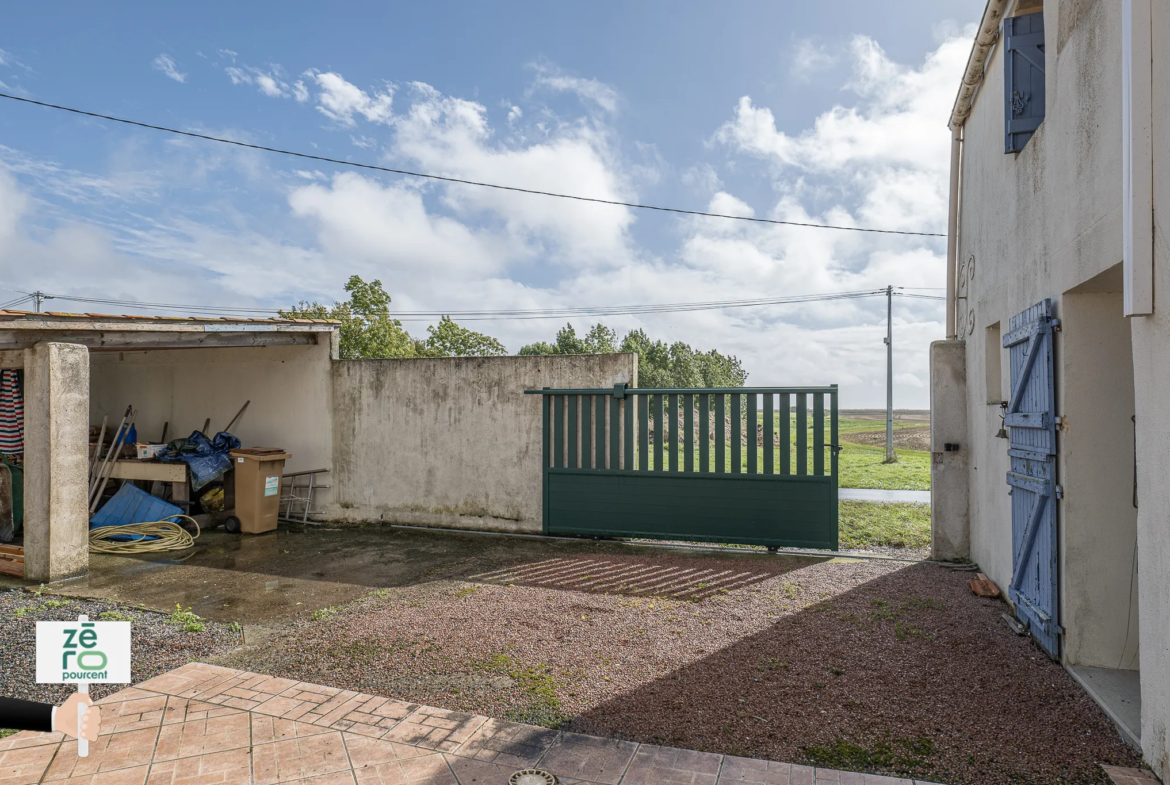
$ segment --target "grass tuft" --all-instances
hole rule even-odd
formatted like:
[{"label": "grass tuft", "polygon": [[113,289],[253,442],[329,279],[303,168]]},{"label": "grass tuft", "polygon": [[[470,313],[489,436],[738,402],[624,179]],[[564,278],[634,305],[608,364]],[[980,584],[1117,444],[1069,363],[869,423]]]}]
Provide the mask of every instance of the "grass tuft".
[{"label": "grass tuft", "polygon": [[181,627],[187,632],[202,632],[205,628],[203,621],[198,615],[193,613],[189,607],[184,611],[180,604],[176,604],[175,609],[168,618],[168,623]]},{"label": "grass tuft", "polygon": [[926,547],[930,545],[930,505],[915,504],[841,501],[839,505],[839,544],[844,548],[886,547]]}]

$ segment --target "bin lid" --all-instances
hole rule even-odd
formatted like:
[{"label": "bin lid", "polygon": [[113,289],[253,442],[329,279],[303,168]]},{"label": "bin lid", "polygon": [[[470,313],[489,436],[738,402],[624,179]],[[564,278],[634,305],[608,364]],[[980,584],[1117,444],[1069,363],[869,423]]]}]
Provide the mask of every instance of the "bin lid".
[{"label": "bin lid", "polygon": [[290,454],[279,448],[240,448],[230,452],[231,458],[244,458],[256,461],[269,461],[286,460],[292,457]]}]

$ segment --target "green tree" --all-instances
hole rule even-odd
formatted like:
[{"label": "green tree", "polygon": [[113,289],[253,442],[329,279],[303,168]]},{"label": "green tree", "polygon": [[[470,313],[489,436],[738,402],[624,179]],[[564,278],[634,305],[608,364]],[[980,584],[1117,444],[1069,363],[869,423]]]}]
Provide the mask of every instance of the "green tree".
[{"label": "green tree", "polygon": [[652,340],[641,328],[631,331],[618,343],[616,331],[598,322],[582,339],[578,337],[572,325],[567,325],[557,332],[555,343],[539,342],[522,347],[520,355],[540,355],[633,352],[639,355],[639,386],[650,388],[693,387],[743,387],[748,376],[738,358],[715,351],[701,352],[680,341],[669,345],[660,340]]},{"label": "green tree", "polygon": [[505,355],[507,351],[500,341],[492,337],[460,326],[447,316],[443,316],[438,325],[428,327],[428,337],[422,346],[421,354],[431,357],[472,356],[496,356]]},{"label": "green tree", "polygon": [[445,315],[437,326],[428,327],[429,337],[425,340],[413,338],[397,319],[392,318],[389,309],[391,298],[378,279],[368,282],[353,274],[344,287],[350,299],[329,306],[302,301],[296,306],[278,312],[285,318],[333,319],[340,322],[339,355],[341,359],[368,359],[481,355],[503,355],[507,352],[499,341],[489,336],[463,328]]}]

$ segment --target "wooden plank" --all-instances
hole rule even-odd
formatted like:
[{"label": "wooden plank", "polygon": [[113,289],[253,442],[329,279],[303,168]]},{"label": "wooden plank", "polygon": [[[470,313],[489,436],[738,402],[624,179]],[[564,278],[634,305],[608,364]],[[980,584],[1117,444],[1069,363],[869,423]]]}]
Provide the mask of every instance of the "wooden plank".
[{"label": "wooden plank", "polygon": [[581,447],[581,468],[593,469],[591,444],[592,438],[592,416],[593,404],[591,396],[581,396],[581,427],[580,431]]},{"label": "wooden plank", "polygon": [[757,457],[758,451],[757,442],[758,424],[757,397],[754,393],[746,396],[747,400],[747,416],[746,429],[747,444],[745,448],[747,452],[747,474],[758,474]]},{"label": "wooden plank", "polygon": [[764,406],[763,415],[764,420],[763,427],[763,473],[767,475],[774,474],[774,456],[775,450],[774,445],[775,435],[774,397],[772,393],[766,393],[763,397]]},{"label": "wooden plank", "polygon": [[647,471],[649,467],[649,412],[648,408],[650,395],[639,395],[637,408],[638,430],[638,446],[637,465],[639,470]]},{"label": "wooden plank", "polygon": [[695,472],[694,457],[695,440],[694,435],[694,411],[695,397],[692,393],[684,397],[683,403],[684,409],[683,438],[685,439],[684,446],[684,471]]},{"label": "wooden plank", "polygon": [[578,403],[578,395],[570,395],[568,398],[568,418],[566,427],[567,431],[567,468],[578,468],[578,463],[577,443],[578,421],[577,411]]},{"label": "wooden plank", "polygon": [[741,396],[737,394],[731,396],[731,473],[741,473],[741,465],[742,457],[741,446],[742,428],[743,424],[741,420]]},{"label": "wooden plank", "polygon": [[699,394],[699,472],[706,473],[710,471],[710,458],[709,454],[710,446],[710,396],[706,394]]},{"label": "wooden plank", "polygon": [[115,462],[110,475],[112,479],[152,481],[183,483],[187,481],[187,464],[180,462],[168,463],[141,461],[133,459],[122,459]]},{"label": "wooden plank", "polygon": [[24,349],[10,349],[0,351],[0,369],[22,369],[24,366]]},{"label": "wooden plank", "polygon": [[788,476],[791,472],[791,456],[792,458],[790,395],[786,393],[780,393],[780,400],[779,421],[780,429],[779,438],[780,474]]},{"label": "wooden plank", "polygon": [[824,395],[820,393],[813,393],[813,426],[814,432],[813,459],[814,463],[813,474],[819,476],[824,475]]},{"label": "wooden plank", "polygon": [[[676,472],[679,470],[679,457],[678,452],[679,436],[678,431],[679,397],[676,393],[669,396],[668,420],[669,424],[667,429],[669,432],[669,471]],[[664,432],[664,439],[668,437]]]},{"label": "wooden plank", "polygon": [[0,574],[7,575],[19,578],[23,578],[25,574],[25,566],[23,561],[15,561],[4,558],[0,558]]},{"label": "wooden plank", "polygon": [[807,441],[808,433],[808,424],[807,395],[799,392],[796,396],[797,411],[796,416],[796,459],[798,475],[807,475],[808,471]]},{"label": "wooden plank", "polygon": [[715,396],[715,472],[722,473],[727,471],[725,463],[726,449],[725,395],[721,394]]},{"label": "wooden plank", "polygon": [[0,544],[0,554],[5,554],[15,556],[23,557],[24,553],[24,548],[21,546],[6,544]]},{"label": "wooden plank", "polygon": [[554,437],[553,460],[553,467],[560,468],[564,466],[564,405],[566,396],[560,395],[555,395],[554,402],[553,433]]},{"label": "wooden plank", "polygon": [[141,350],[150,349],[283,346],[298,345],[317,345],[319,333],[306,331],[284,332],[269,331],[263,332],[166,332],[162,331],[144,332],[119,331],[115,332],[72,330],[55,331],[15,330],[0,328],[0,349],[28,348],[42,342],[55,342],[79,344],[96,351]]}]

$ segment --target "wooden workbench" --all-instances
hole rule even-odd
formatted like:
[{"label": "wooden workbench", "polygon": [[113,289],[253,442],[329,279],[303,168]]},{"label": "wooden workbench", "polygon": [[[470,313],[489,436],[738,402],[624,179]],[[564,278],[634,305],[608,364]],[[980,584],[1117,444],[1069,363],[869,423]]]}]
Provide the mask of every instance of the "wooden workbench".
[{"label": "wooden workbench", "polygon": [[125,459],[116,461],[110,476],[114,479],[167,482],[171,484],[172,501],[183,502],[189,501],[188,465],[182,462],[170,463]]}]

